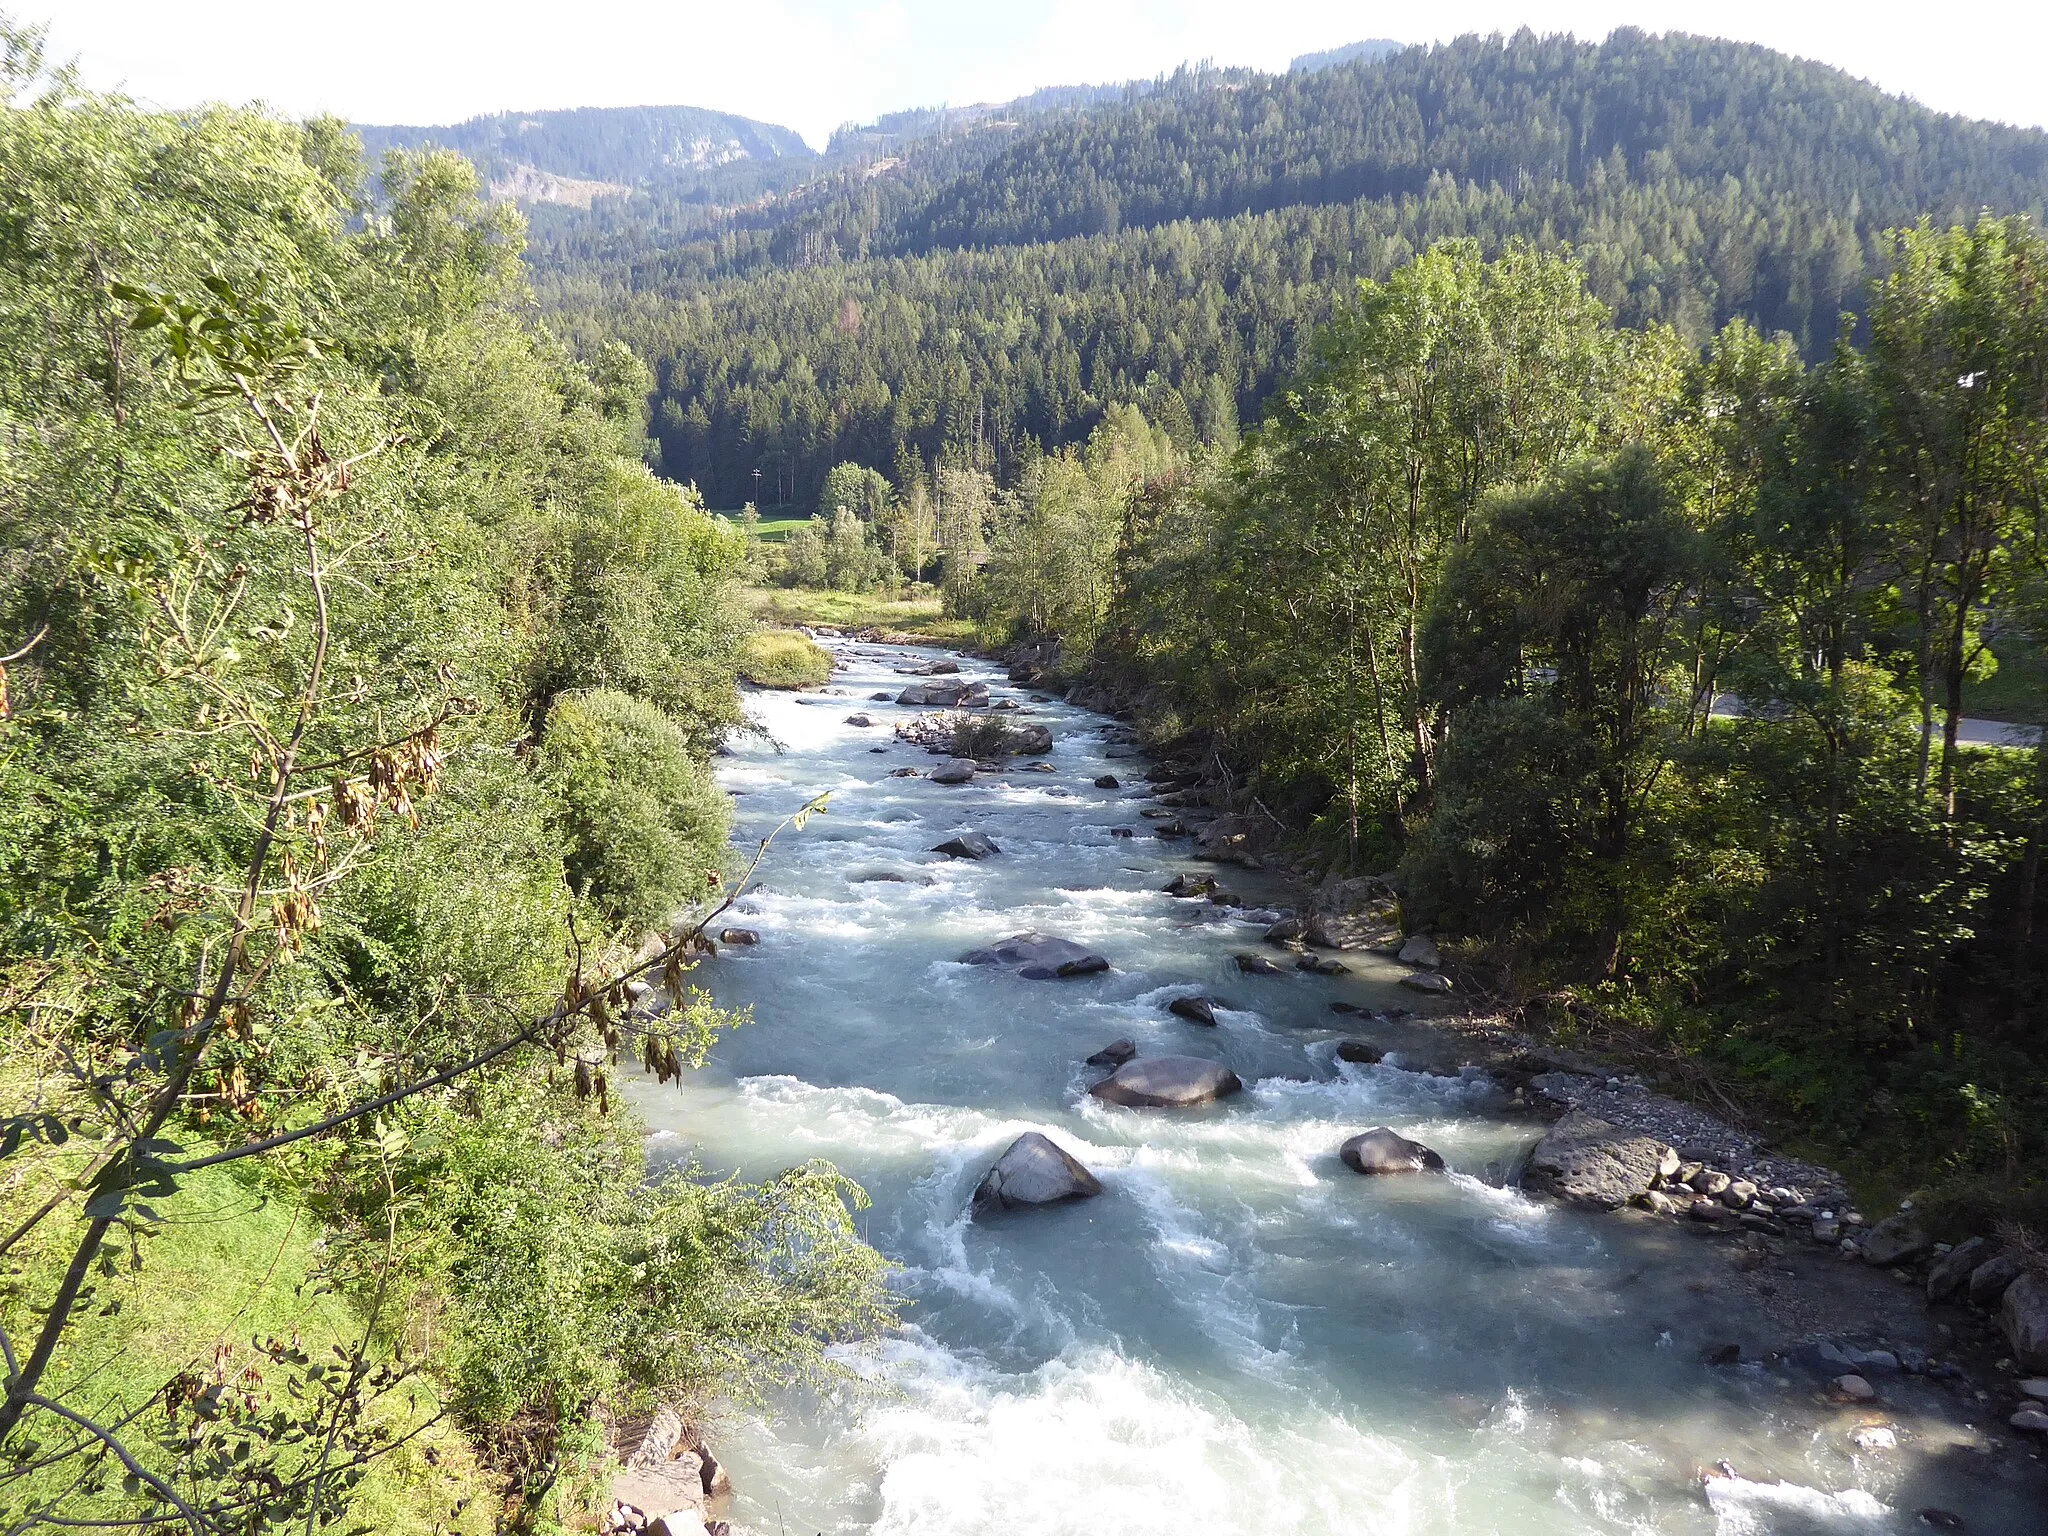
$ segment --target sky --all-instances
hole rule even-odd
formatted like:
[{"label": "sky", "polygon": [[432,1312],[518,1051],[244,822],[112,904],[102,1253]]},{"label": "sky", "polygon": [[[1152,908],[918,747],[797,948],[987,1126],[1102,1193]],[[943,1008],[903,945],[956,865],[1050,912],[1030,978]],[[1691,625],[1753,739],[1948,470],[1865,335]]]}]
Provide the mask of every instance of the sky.
[{"label": "sky", "polygon": [[1698,32],[1752,41],[1834,65],[1941,110],[2048,127],[2048,4],[2041,0],[1967,0],[1934,9],[1887,0],[1692,0],[1440,0],[1426,7],[1339,0],[550,0],[351,0],[339,6],[260,0],[0,0],[17,22],[48,23],[51,58],[78,62],[85,84],[164,106],[259,101],[296,116],[328,111],[358,122],[440,124],[501,110],[664,104],[714,108],[792,127],[820,148],[834,126],[913,106],[1010,99],[1040,86],[1144,78],[1196,59],[1279,71],[1295,55],[1374,36],[1414,43],[1522,27],[1598,39],[1617,26]]}]

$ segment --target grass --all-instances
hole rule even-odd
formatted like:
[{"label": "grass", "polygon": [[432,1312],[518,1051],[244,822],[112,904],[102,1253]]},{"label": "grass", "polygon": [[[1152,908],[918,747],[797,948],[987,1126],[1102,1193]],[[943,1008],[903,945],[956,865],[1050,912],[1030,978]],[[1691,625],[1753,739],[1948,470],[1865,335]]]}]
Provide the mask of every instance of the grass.
[{"label": "grass", "polygon": [[2040,722],[2048,712],[2048,657],[2018,636],[2000,636],[1991,649],[1998,662],[1997,671],[1987,679],[1965,683],[1965,711],[1969,716],[2005,722],[2030,724]]},{"label": "grass", "polygon": [[871,628],[933,644],[967,644],[975,640],[976,630],[971,620],[944,617],[938,596],[928,593],[897,597],[813,589],[757,588],[748,591],[748,599],[760,623],[783,625],[824,625],[846,629]]},{"label": "grass", "polygon": [[[777,510],[763,514],[756,526],[757,535],[763,544],[780,545],[785,543],[792,532],[810,520],[810,514]],[[741,515],[736,511],[717,511],[716,515],[738,523]]]},{"label": "grass", "polygon": [[787,629],[769,629],[748,636],[742,651],[740,674],[747,681],[762,687],[778,689],[797,689],[821,686],[831,678],[832,666],[830,654],[803,634]]},{"label": "grass", "polygon": [[[123,1418],[181,1370],[209,1371],[219,1346],[230,1347],[235,1369],[251,1362],[250,1340],[297,1335],[311,1354],[333,1361],[333,1348],[353,1344],[363,1327],[356,1305],[318,1282],[319,1242],[328,1236],[314,1216],[288,1197],[220,1168],[184,1177],[178,1198],[164,1203],[160,1236],[144,1243],[142,1265],[133,1266],[125,1239],[114,1240],[112,1271],[99,1273],[53,1362],[45,1389],[104,1422]],[[489,1532],[496,1500],[470,1446],[454,1425],[444,1421],[375,1462],[351,1500],[354,1523],[397,1536]],[[33,1328],[35,1301],[50,1294],[79,1227],[76,1220],[54,1215],[12,1255],[0,1310],[17,1340]],[[369,1410],[401,1434],[432,1410],[433,1382],[422,1377]],[[77,1464],[65,1464],[8,1489],[9,1502],[60,1492]],[[114,1518],[133,1513],[115,1476],[102,1493],[78,1498],[96,1514]],[[40,1189],[33,1182],[10,1189],[0,1207],[10,1227]],[[159,1420],[142,1420],[136,1433],[146,1442]],[[416,1393],[424,1410],[405,1401]]]}]

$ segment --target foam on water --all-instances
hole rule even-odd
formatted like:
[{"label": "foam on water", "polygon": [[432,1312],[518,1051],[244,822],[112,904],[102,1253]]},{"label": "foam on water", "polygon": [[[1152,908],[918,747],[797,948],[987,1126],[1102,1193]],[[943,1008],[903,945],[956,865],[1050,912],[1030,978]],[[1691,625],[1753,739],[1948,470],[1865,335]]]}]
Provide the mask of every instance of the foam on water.
[{"label": "foam on water", "polygon": [[[724,1001],[756,1012],[681,1089],[633,1089],[657,1135],[651,1156],[756,1178],[812,1156],[834,1160],[874,1197],[861,1230],[896,1263],[907,1328],[845,1358],[865,1381],[729,1426],[717,1442],[740,1488],[735,1527],[746,1534],[874,1531],[893,1536],[1145,1536],[1210,1531],[1397,1536],[1816,1536],[1910,1529],[1893,1503],[1898,1464],[1844,1454],[1821,1409],[1752,1373],[1703,1370],[1700,1347],[1750,1330],[1738,1293],[1703,1302],[1685,1286],[1699,1272],[1645,1247],[1647,1226],[1560,1209],[1505,1186],[1542,1127],[1507,1117],[1484,1079],[1425,1072],[1420,1037],[1382,1020],[1333,1018],[1327,1006],[1413,1007],[1389,962],[1347,954],[1348,977],[1247,976],[1232,961],[1261,937],[1246,913],[1161,894],[1188,852],[1140,819],[1140,767],[1106,757],[1100,720],[1058,704],[1035,707],[1054,732],[1053,775],[1011,772],[955,789],[887,775],[928,755],[843,721],[857,711],[885,726],[913,712],[870,701],[905,653],[854,657],[829,694],[751,696],[761,728],[721,763],[745,847],[822,788],[834,790],[830,813],[780,841],[740,910],[763,943],[722,955],[699,974]],[[1122,1035],[1146,1054],[1204,1055],[1237,1071],[1245,1092],[1189,1112],[1131,1111],[1091,1099],[1084,1056]],[[1051,1136],[1102,1180],[1101,1198],[1037,1212],[971,1216],[972,1189],[1009,1141],[1029,1130]],[[1111,959],[1109,974],[1048,983],[960,963],[967,950],[1031,927],[1079,940]],[[1443,1154],[1448,1175],[1361,1179],[1336,1158],[1344,1138],[1384,1123]],[[1932,1500],[1968,1508],[1973,1532],[2033,1531],[2033,1515],[1925,1474]],[[983,862],[946,860],[933,845],[969,827],[992,835],[1004,852]],[[1220,999],[1213,1030],[1169,1015],[1167,1004],[1193,991]],[[1378,1066],[1337,1061],[1338,1039],[1363,1032],[1389,1050]],[[1248,902],[1278,899],[1252,875],[1229,872]],[[1698,1477],[1725,1456],[1745,1479]]]}]

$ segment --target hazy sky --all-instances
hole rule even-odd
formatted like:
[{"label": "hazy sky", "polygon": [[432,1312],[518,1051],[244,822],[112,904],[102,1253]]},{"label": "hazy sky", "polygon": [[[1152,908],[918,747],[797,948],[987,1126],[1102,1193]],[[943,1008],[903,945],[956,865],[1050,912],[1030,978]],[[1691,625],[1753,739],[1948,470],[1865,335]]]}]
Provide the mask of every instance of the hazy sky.
[{"label": "hazy sky", "polygon": [[584,105],[691,104],[791,125],[819,145],[834,126],[906,106],[1004,99],[1043,85],[1144,78],[1193,58],[1279,70],[1292,55],[1378,35],[1414,43],[1525,26],[1595,38],[1622,24],[1742,38],[1833,64],[1942,110],[2048,126],[2048,0],[1964,0],[1944,6],[1845,0],[1445,0],[1426,6],[1320,0],[638,0],[350,0],[338,6],[263,0],[0,0],[16,20],[49,22],[53,54],[79,60],[87,83],[167,105],[260,99],[295,115],[327,110],[363,122],[446,123],[484,112]]}]

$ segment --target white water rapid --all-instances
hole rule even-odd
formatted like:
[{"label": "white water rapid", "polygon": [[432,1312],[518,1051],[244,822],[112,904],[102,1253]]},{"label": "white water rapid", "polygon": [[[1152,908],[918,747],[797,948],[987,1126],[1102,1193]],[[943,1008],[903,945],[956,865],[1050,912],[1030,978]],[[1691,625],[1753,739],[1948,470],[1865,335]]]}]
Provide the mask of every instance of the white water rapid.
[{"label": "white water rapid", "polygon": [[[1502,1115],[1483,1078],[1424,1074],[1427,1029],[1331,1015],[1337,998],[1378,1009],[1421,1007],[1388,961],[1347,955],[1351,977],[1243,976],[1231,962],[1260,932],[1228,910],[1161,894],[1189,847],[1149,835],[1141,758],[1108,754],[1104,718],[1054,702],[1030,706],[1055,735],[1051,773],[1012,771],[953,788],[889,773],[936,761],[889,732],[912,711],[870,696],[905,684],[894,668],[923,653],[843,642],[831,693],[750,695],[749,708],[779,745],[749,737],[721,764],[746,846],[820,789],[833,791],[829,814],[782,838],[733,922],[760,930],[759,947],[727,950],[698,974],[723,1002],[756,1010],[681,1092],[635,1084],[658,1162],[694,1154],[707,1169],[754,1179],[813,1156],[832,1159],[873,1195],[863,1230],[899,1267],[907,1327],[855,1361],[871,1390],[784,1401],[713,1434],[739,1488],[735,1530],[783,1536],[875,1531],[883,1536],[1246,1536],[1908,1533],[1924,1504],[1965,1511],[1971,1532],[2042,1532],[2048,1516],[1954,1468],[1906,1406],[1886,1414],[1913,1449],[1866,1455],[1846,1437],[1856,1419],[1765,1367],[1706,1368],[1701,1350],[1734,1339],[1752,1354],[1767,1330],[1708,1272],[1705,1243],[1672,1225],[1570,1212],[1502,1186],[1542,1127]],[[1236,1069],[1247,1091],[1194,1112],[1120,1109],[1088,1099],[1084,1057],[1122,1035],[1143,1053],[1211,1056]],[[990,1162],[1023,1130],[1043,1131],[1097,1173],[1105,1194],[1073,1205],[970,1220],[969,1195]],[[1080,940],[1112,960],[1109,974],[1044,982],[957,963],[968,949],[1028,928]],[[1430,1144],[1450,1163],[1449,1176],[1358,1177],[1335,1156],[1343,1138],[1381,1123]],[[1168,1015],[1164,1004],[1192,987],[1230,1002],[1213,1030]],[[947,860],[932,846],[967,828],[992,835],[1003,851],[981,862]],[[1349,1032],[1395,1048],[1378,1067],[1337,1063],[1334,1047]],[[1029,693],[970,661],[1001,698]],[[1701,1474],[1724,1460],[1739,1474],[1703,1489]],[[1256,899],[1255,876],[1220,872]]]}]

